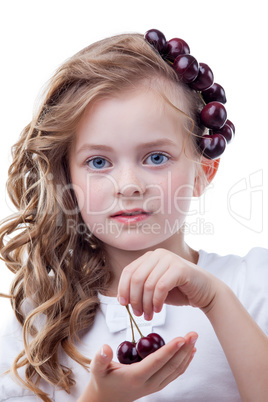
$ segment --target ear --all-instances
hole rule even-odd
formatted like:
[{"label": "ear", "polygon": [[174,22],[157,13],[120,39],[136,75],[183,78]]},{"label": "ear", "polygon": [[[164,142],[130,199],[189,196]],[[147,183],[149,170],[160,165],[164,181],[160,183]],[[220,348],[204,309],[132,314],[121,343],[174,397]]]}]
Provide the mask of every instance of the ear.
[{"label": "ear", "polygon": [[217,172],[219,166],[220,160],[221,159],[210,160],[212,159],[207,159],[203,157],[200,162],[200,166],[197,170],[195,180],[193,196],[197,197],[201,196],[204,192],[206,188],[212,181]]}]

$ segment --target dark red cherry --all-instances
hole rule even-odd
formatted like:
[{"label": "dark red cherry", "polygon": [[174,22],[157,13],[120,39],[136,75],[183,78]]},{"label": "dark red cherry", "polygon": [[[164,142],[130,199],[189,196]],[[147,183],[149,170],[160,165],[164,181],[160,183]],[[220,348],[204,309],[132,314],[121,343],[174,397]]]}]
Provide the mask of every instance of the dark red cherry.
[{"label": "dark red cherry", "polygon": [[118,346],[117,353],[117,357],[119,362],[123,364],[131,364],[140,361],[141,359],[137,351],[135,342],[124,341]]},{"label": "dark red cherry", "polygon": [[224,136],[228,144],[229,143],[232,141],[234,134],[232,129],[226,122],[222,128],[216,130],[216,133]]},{"label": "dark red cherry", "polygon": [[223,153],[226,147],[227,142],[224,136],[220,134],[215,134],[211,135],[205,135],[199,140],[199,144],[198,145],[201,152],[204,156],[205,157],[209,159],[216,159],[220,157]]},{"label": "dark red cherry", "polygon": [[178,76],[184,83],[188,83],[193,82],[196,78],[198,74],[199,70],[199,66],[197,61],[193,56],[189,54],[184,54],[186,55],[181,55],[177,56],[175,60],[174,59],[173,67],[176,72]]},{"label": "dark red cherry", "polygon": [[165,344],[164,340],[158,334],[152,333],[145,337],[142,337],[137,343],[136,347],[139,355],[142,359],[159,349],[159,348]]},{"label": "dark red cherry", "polygon": [[233,123],[228,119],[227,119],[225,124],[227,125],[232,129],[233,133],[234,135],[235,133],[235,127]]},{"label": "dark red cherry", "polygon": [[210,87],[211,87],[214,81],[214,76],[212,71],[208,65],[204,63],[200,63],[199,66],[199,72],[197,77],[189,86],[195,90],[197,91],[201,91],[205,90]]},{"label": "dark red cherry", "polygon": [[225,104],[227,102],[225,92],[222,86],[216,83],[215,82],[212,86],[205,90],[202,90],[202,96],[205,102],[208,103],[213,101],[217,101],[222,103]]},{"label": "dark red cherry", "polygon": [[147,335],[147,338],[149,338],[153,340],[154,342],[158,343],[159,347],[163,347],[161,346],[165,345],[165,343],[163,339],[159,334],[155,333],[149,333],[151,334]]},{"label": "dark red cherry", "polygon": [[201,120],[205,127],[212,129],[218,129],[222,127],[225,123],[227,119],[227,113],[225,108],[223,104],[219,102],[214,101],[207,104],[202,110],[200,116]]},{"label": "dark red cherry", "polygon": [[145,39],[156,49],[157,49],[160,54],[165,54],[167,49],[167,44],[166,39],[163,33],[160,31],[156,29],[150,29],[152,30],[148,30],[145,34]]},{"label": "dark red cherry", "polygon": [[174,61],[177,56],[183,54],[188,54],[190,53],[190,49],[187,43],[182,39],[177,38],[173,38],[167,42],[167,51],[166,58],[171,61]]}]

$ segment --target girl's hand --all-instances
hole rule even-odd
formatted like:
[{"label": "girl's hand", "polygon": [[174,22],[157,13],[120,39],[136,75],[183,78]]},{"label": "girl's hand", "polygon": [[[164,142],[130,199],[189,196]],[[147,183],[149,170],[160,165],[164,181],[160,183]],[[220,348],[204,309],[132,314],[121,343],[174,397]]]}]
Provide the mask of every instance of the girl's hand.
[{"label": "girl's hand", "polygon": [[267,378],[268,374],[268,337],[260,328],[245,309],[232,290],[222,281],[203,269],[164,249],[158,249],[152,252],[148,252],[128,265],[123,271],[119,283],[118,298],[121,304],[131,304],[135,314],[140,315],[144,313],[145,319],[151,319],[154,312],[160,311],[164,303],[176,305],[189,305],[201,308],[211,323],[222,347],[235,378],[242,400],[267,402],[268,386]]},{"label": "girl's hand", "polygon": [[179,337],[174,339],[144,359],[140,362],[129,365],[125,365],[118,363],[112,361],[113,353],[111,349],[108,345],[104,345],[101,350],[95,356],[91,364],[91,378],[89,383],[85,390],[77,402],[101,402],[105,401],[114,402],[131,402],[146,395],[159,391],[174,380],[186,370],[190,363],[196,350],[194,345],[197,338],[197,334],[192,332],[183,337]]},{"label": "girl's hand", "polygon": [[154,312],[160,312],[164,303],[175,305],[189,305],[201,308],[205,313],[209,310],[215,297],[217,287],[221,286],[221,281],[196,265],[165,249],[156,249],[156,250],[148,252],[125,267],[121,275],[118,288],[118,300],[123,305],[131,304],[134,313],[138,316],[144,314],[145,319],[151,320]]}]

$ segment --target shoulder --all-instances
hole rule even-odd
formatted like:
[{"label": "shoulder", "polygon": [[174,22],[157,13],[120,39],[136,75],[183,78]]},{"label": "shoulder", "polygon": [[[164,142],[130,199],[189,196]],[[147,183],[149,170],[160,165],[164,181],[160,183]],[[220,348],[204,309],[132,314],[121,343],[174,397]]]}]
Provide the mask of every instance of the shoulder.
[{"label": "shoulder", "polygon": [[207,270],[228,284],[239,297],[246,293],[253,293],[264,294],[267,299],[268,297],[268,249],[260,248],[253,248],[244,256],[231,255],[222,256],[212,253],[207,253],[201,250],[200,253],[199,263],[198,265]]},{"label": "shoulder", "polygon": [[262,248],[253,248],[244,256],[229,255],[223,256],[211,253],[200,251],[200,266],[218,277],[230,287],[247,310],[258,323],[265,333],[268,333],[268,253],[268,249]]},{"label": "shoulder", "polygon": [[199,260],[198,265],[205,269],[210,271],[213,273],[219,273],[228,272],[231,274],[236,273],[242,269],[246,270],[250,273],[261,273],[264,275],[268,275],[268,249],[256,247],[252,249],[244,256],[240,256],[231,254],[223,256],[215,253],[208,253],[203,250],[199,250]]},{"label": "shoulder", "polygon": [[251,249],[245,257],[243,257],[243,261],[249,266],[251,266],[259,270],[261,269],[265,271],[266,272],[268,272],[268,249],[255,247],[257,248],[255,248]]}]

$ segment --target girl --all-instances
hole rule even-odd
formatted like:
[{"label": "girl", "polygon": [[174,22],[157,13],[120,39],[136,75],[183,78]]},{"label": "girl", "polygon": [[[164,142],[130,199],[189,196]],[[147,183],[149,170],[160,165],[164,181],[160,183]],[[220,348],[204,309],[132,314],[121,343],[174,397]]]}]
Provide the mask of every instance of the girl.
[{"label": "girl", "polygon": [[[201,195],[216,173],[219,160],[207,158],[203,125],[199,118],[204,105],[198,93],[183,82],[175,71],[140,34],[125,34],[104,40],[87,47],[62,65],[53,77],[39,111],[23,132],[14,148],[7,186],[18,213],[1,223],[1,257],[15,276],[10,295],[12,307],[15,313],[1,335],[0,380],[1,401],[16,402],[20,398],[30,401],[127,402],[136,400],[149,401],[267,401],[268,349],[267,333],[268,323],[268,252],[262,249],[252,249],[246,257],[229,256],[223,257],[191,249],[184,241],[183,225],[192,199]],[[134,365],[124,365],[117,362],[116,349],[122,341],[131,340],[131,326],[125,306],[130,304],[142,333],[158,332],[167,344]],[[195,357],[197,337],[199,347]]]}]

